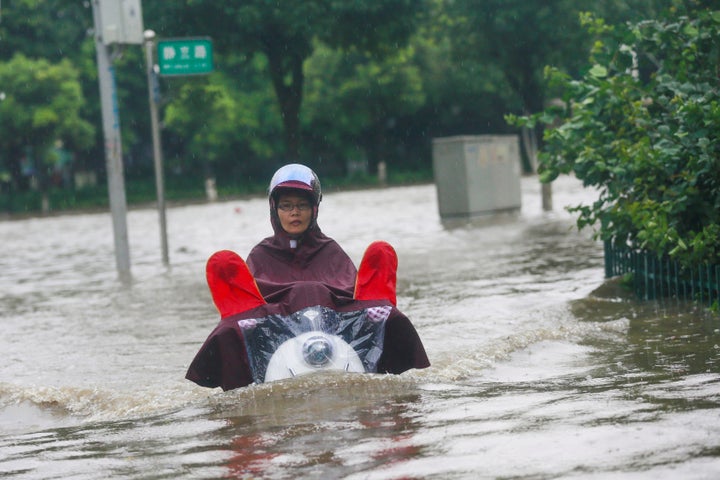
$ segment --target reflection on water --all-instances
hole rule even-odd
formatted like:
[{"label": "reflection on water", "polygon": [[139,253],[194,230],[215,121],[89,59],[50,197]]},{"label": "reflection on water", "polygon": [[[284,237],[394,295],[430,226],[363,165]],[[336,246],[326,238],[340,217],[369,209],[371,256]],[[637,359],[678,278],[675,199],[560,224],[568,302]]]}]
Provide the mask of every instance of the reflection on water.
[{"label": "reflection on water", "polygon": [[720,328],[716,320],[697,313],[687,313],[688,304],[677,308],[665,309],[650,318],[641,318],[630,322],[628,338],[633,354],[632,360],[640,369],[650,371],[657,370],[671,374],[692,374],[718,372],[718,352],[720,341]]},{"label": "reflection on water", "polygon": [[414,388],[408,383],[402,387],[396,382],[388,382],[383,379],[343,378],[331,374],[322,379],[302,379],[302,389],[298,390],[297,380],[282,383],[259,395],[265,397],[270,394],[274,400],[258,402],[258,394],[253,396],[253,401],[239,412],[237,408],[217,413],[228,422],[228,434],[233,435],[232,455],[227,464],[231,476],[268,473],[281,466],[299,478],[319,475],[325,478],[339,478],[348,473],[347,463],[352,463],[356,470],[371,470],[379,466],[404,462],[418,455],[420,449],[412,443],[419,427],[413,419],[411,407],[420,401],[420,393],[410,393]]},{"label": "reflection on water", "polygon": [[[669,299],[652,302],[639,301],[616,279],[608,282],[588,297],[573,302],[573,312],[578,319],[587,321],[610,320],[617,318],[627,318],[628,325],[623,343],[614,347],[622,346],[615,354],[623,368],[653,375],[663,375],[668,377],[720,372],[720,319],[714,314],[688,302]],[[605,348],[614,348],[612,343]]]},{"label": "reflection on water", "polygon": [[554,186],[555,213],[542,213],[537,180],[523,178],[523,210],[517,215],[443,226],[438,218],[433,185],[326,194],[319,219],[323,230],[342,244],[356,263],[371,240],[382,239],[394,244],[400,259],[398,305],[417,327],[433,366],[399,376],[343,374],[308,376],[226,392],[200,388],[183,379],[187,365],[218,319],[204,281],[204,261],[215,251],[229,247],[244,256],[259,239],[270,233],[266,200],[260,199],[171,208],[168,212],[171,269],[161,267],[156,213],[150,210],[131,211],[128,218],[133,268],[133,283],[122,286],[115,277],[111,225],[107,215],[84,215],[0,222],[3,251],[0,260],[0,347],[4,360],[0,375],[0,475],[15,478],[333,478],[364,479],[435,478],[623,478],[708,479],[720,476],[720,324],[717,317],[683,303],[637,301],[614,282],[603,281],[602,246],[574,229],[574,219],[559,207],[592,201],[596,196],[571,179],[560,179]]}]

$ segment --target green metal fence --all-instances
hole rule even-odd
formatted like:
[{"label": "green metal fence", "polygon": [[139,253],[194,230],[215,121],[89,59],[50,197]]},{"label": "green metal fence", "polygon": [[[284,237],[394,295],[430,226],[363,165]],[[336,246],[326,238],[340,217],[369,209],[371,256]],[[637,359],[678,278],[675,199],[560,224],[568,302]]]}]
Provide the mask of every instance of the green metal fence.
[{"label": "green metal fence", "polygon": [[628,274],[632,274],[633,289],[639,298],[650,300],[660,298],[673,297],[683,300],[693,300],[703,304],[711,305],[715,303],[720,304],[720,265],[702,265],[691,268],[681,266],[676,262],[666,257],[661,259],[654,253],[617,244],[611,241],[606,241],[604,245],[605,274],[607,278]]}]

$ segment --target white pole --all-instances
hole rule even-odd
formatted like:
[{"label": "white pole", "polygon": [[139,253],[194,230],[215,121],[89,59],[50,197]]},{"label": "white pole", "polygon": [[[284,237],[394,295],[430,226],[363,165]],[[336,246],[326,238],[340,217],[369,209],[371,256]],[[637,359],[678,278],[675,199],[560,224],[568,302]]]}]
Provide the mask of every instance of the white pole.
[{"label": "white pole", "polygon": [[145,40],[147,68],[149,103],[150,107],[153,148],[154,166],[156,182],[157,206],[159,215],[160,235],[161,241],[162,261],[165,266],[169,266],[166,213],[164,186],[164,180],[162,150],[159,128],[158,111],[157,107],[159,94],[159,86],[157,76],[154,67],[153,56],[155,32],[151,30],[145,30],[144,34]]},{"label": "white pole", "polygon": [[129,282],[131,278],[127,220],[127,212],[122,157],[120,124],[114,71],[109,58],[108,49],[102,40],[102,24],[98,1],[94,0],[92,4],[94,19],[95,39],[103,125],[110,208],[112,217],[117,270],[120,279],[124,282]]}]

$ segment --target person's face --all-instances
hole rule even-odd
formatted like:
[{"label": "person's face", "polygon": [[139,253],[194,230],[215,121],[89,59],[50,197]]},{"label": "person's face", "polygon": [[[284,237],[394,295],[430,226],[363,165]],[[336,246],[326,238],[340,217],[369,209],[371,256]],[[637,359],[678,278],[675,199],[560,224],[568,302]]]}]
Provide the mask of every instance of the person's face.
[{"label": "person's face", "polygon": [[282,227],[288,234],[293,236],[300,235],[306,231],[310,225],[312,217],[312,204],[306,196],[299,194],[287,193],[289,194],[282,194],[278,197],[277,206],[277,212]]}]

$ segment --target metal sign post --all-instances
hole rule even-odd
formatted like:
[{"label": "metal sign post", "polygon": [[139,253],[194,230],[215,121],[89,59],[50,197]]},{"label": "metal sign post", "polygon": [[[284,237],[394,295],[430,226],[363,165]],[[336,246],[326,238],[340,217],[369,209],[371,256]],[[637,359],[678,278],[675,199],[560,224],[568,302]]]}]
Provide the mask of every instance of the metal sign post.
[{"label": "metal sign post", "polygon": [[152,132],[154,164],[156,183],[156,189],[158,208],[160,228],[162,259],[164,265],[168,267],[169,261],[165,199],[164,186],[164,173],[162,153],[161,140],[159,129],[158,110],[159,96],[160,96],[158,79],[153,59],[153,54],[155,39],[155,32],[151,30],[146,30],[144,34],[145,41],[148,83],[148,90],[151,119],[151,128]]},{"label": "metal sign post", "polygon": [[159,88],[158,73],[164,75],[188,75],[205,74],[213,71],[212,48],[212,41],[207,37],[163,40],[158,41],[158,67],[154,63],[153,52],[155,44],[155,32],[151,30],[144,30],[148,84],[148,94],[151,118],[151,125],[153,144],[153,152],[160,230],[162,257],[163,264],[169,266],[169,261],[164,184],[164,172],[158,110],[159,99],[160,95]]},{"label": "metal sign post", "polygon": [[102,22],[100,5],[97,0],[92,2],[95,30],[95,41],[103,127],[105,143],[106,166],[108,182],[109,200],[113,226],[116,261],[119,278],[124,282],[129,282],[131,277],[127,221],[127,213],[124,181],[119,114],[118,109],[114,69],[110,61],[108,46],[102,41]]},{"label": "metal sign post", "polygon": [[127,212],[122,155],[119,111],[114,71],[109,52],[109,46],[113,44],[142,44],[143,40],[142,16],[140,0],[92,0],[94,27],[94,34],[98,68],[98,72],[103,128],[105,143],[106,166],[108,181],[109,201],[112,218],[117,269],[120,279],[125,283],[130,281],[130,260],[127,221]]}]

